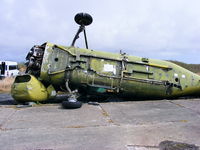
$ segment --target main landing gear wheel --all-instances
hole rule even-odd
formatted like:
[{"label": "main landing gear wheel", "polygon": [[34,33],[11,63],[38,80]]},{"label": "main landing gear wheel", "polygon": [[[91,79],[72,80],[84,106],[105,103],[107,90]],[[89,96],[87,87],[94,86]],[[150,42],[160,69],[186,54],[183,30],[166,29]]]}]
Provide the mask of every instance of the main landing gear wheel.
[{"label": "main landing gear wheel", "polygon": [[63,101],[62,103],[62,107],[66,109],[76,109],[81,107],[82,106],[82,102],[78,101],[74,102],[67,101]]},{"label": "main landing gear wheel", "polygon": [[71,91],[71,89],[70,89],[68,84],[69,80],[67,80],[66,83],[66,88],[70,94],[69,95],[67,101],[63,101],[62,103],[62,107],[66,109],[76,109],[81,107],[82,106],[82,102],[78,101],[77,98],[77,93],[78,91],[77,90]]},{"label": "main landing gear wheel", "polygon": [[62,107],[66,109],[76,109],[81,107],[82,106],[82,102],[78,101],[77,100],[75,95],[71,95],[68,99],[67,101],[63,101],[62,103]]}]

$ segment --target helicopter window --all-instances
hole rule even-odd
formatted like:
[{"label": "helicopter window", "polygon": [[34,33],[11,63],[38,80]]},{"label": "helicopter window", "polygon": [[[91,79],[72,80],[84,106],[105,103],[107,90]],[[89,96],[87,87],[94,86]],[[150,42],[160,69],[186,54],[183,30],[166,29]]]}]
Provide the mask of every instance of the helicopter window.
[{"label": "helicopter window", "polygon": [[24,76],[17,76],[15,80],[15,83],[19,83],[28,82],[31,80],[31,76],[30,75],[26,75]]}]

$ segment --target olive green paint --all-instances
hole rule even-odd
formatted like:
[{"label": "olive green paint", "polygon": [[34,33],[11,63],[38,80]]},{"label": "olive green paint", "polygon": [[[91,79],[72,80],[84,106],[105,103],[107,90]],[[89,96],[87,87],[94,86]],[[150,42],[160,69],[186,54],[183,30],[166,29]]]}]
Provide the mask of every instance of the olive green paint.
[{"label": "olive green paint", "polygon": [[[91,94],[116,94],[124,97],[139,98],[151,99],[156,98],[160,99],[169,98],[174,98],[182,96],[200,96],[200,76],[173,63],[166,61],[144,58],[122,54],[118,54],[112,53],[72,47],[67,47],[55,45],[47,42],[46,45],[40,72],[39,82],[43,83],[46,85],[50,85],[57,90],[65,90],[65,82],[69,80],[69,86],[72,90],[77,89],[83,89]],[[18,92],[13,93],[13,98],[17,97],[23,91],[22,86]]]}]

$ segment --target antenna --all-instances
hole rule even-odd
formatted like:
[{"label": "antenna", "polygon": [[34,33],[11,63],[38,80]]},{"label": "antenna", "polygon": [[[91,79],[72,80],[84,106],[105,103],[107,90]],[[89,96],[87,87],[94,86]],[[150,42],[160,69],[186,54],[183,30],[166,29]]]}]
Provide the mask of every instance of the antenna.
[{"label": "antenna", "polygon": [[76,23],[80,25],[78,30],[72,42],[71,46],[75,46],[74,45],[76,41],[79,37],[79,35],[83,30],[84,34],[85,43],[87,50],[88,48],[88,44],[87,39],[85,26],[87,26],[91,24],[93,20],[92,16],[86,13],[79,13],[75,15],[74,19]]}]

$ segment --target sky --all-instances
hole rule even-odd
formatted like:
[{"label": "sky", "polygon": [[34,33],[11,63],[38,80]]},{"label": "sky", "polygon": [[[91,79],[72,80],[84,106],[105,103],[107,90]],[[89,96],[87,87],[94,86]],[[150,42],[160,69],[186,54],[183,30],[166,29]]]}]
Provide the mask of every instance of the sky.
[{"label": "sky", "polygon": [[[46,42],[50,42],[60,45],[70,46],[73,38],[79,26],[74,21],[74,17],[77,13],[84,12],[89,13],[93,18],[93,23],[89,26],[86,27],[87,36],[90,49],[119,53],[121,49],[126,54],[149,58],[167,60],[175,60],[187,63],[200,64],[200,8],[199,10],[200,0],[0,0],[0,60],[8,60],[21,62],[25,60],[26,55],[33,45],[40,45]],[[85,48],[83,37],[82,33],[75,46],[82,48]]]}]

